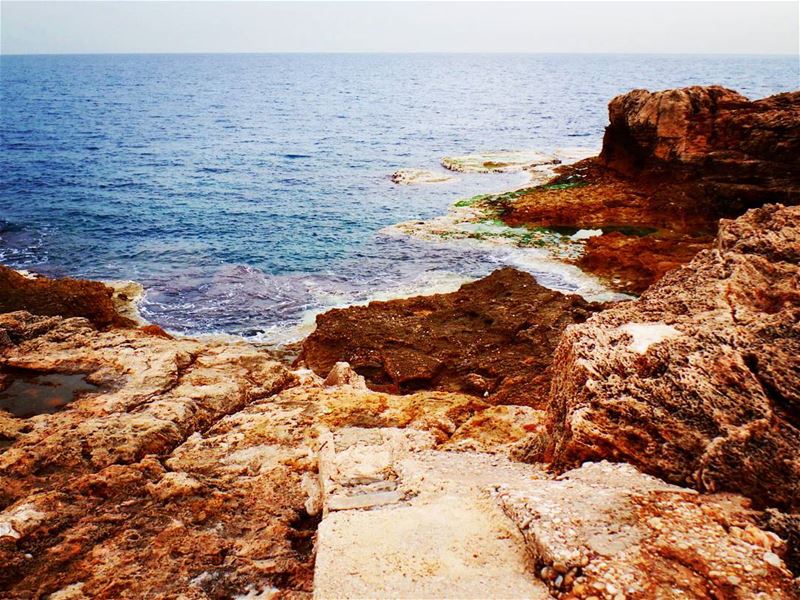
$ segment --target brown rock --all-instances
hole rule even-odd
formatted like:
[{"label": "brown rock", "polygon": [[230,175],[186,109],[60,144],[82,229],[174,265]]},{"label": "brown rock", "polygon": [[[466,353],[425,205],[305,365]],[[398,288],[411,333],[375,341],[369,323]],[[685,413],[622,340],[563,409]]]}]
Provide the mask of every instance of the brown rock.
[{"label": "brown rock", "polygon": [[172,339],[174,338],[158,325],[152,324],[140,326],[140,330],[152,336],[159,337],[166,339]]},{"label": "brown rock", "polygon": [[670,271],[688,262],[701,250],[710,246],[712,238],[689,238],[677,236],[650,236],[639,237],[614,232],[590,238],[586,242],[585,251],[575,264],[585,270],[612,282],[614,288],[622,291],[640,294]]},{"label": "brown rock", "polygon": [[783,93],[752,102],[734,91],[719,86],[703,87],[696,86],[653,93],[639,89],[614,98],[609,105],[609,124],[604,139],[600,162],[626,175],[640,175],[645,172],[682,177],[688,181],[709,185],[706,195],[721,216],[736,216],[752,205],[747,203],[748,196],[760,204],[768,200],[796,203],[800,197],[800,96],[800,92]]},{"label": "brown rock", "polygon": [[741,497],[725,494],[701,495],[642,474],[628,464],[588,463],[553,480],[533,480],[498,487],[495,496],[504,511],[519,526],[540,575],[557,597],[580,598],[728,598],[751,599],[768,589],[765,597],[790,599],[796,597],[797,587],[783,559],[785,545],[780,537],[759,528],[753,513]]},{"label": "brown rock", "polygon": [[555,355],[551,399],[548,407],[549,457],[560,470],[585,461],[604,458],[629,462],[670,482],[687,484],[702,490],[731,490],[748,496],[758,505],[797,509],[800,505],[800,315],[800,207],[766,206],[733,221],[722,221],[715,249],[701,252],[689,265],[671,272],[637,301],[622,303],[565,332]]},{"label": "brown rock", "polygon": [[[719,218],[736,218],[749,209],[774,201],[794,205],[800,201],[800,92],[781,94],[752,102],[735,92],[718,86],[685,88],[653,93],[639,89],[613,99],[609,106],[609,121],[600,156],[561,169],[561,175],[546,185],[535,187],[495,207],[510,226],[604,228],[606,235],[588,240],[586,256],[578,263],[581,267],[608,279],[613,288],[637,292],[658,280],[672,266],[686,263],[715,234]],[[636,227],[654,232],[641,239],[630,235],[624,243],[614,229]]]},{"label": "brown rock", "polygon": [[0,596],[16,598],[42,597],[115,598],[172,597],[207,598],[266,593],[275,588],[287,595],[311,593],[316,519],[307,513],[303,477],[315,469],[307,439],[312,437],[317,405],[280,391],[296,381],[286,369],[249,344],[158,338],[135,328],[99,332],[84,318],[41,317],[19,312],[0,315],[0,326],[9,341],[0,354],[2,367],[41,372],[81,373],[98,388],[77,398],[60,411],[20,420],[0,410],[0,435],[7,436],[7,447],[0,448]]},{"label": "brown rock", "polygon": [[27,311],[34,314],[50,316],[83,317],[88,319],[99,328],[114,326],[129,327],[135,325],[134,321],[120,315],[115,308],[112,289],[100,282],[68,278],[58,279],[39,278],[31,279],[7,267],[0,265],[0,312]]},{"label": "brown rock", "polygon": [[558,337],[567,325],[584,321],[599,305],[587,303],[577,296],[565,295],[539,286],[531,275],[506,267],[481,280],[465,285],[457,292],[382,302],[330,311],[318,317],[316,331],[305,340],[299,361],[324,377],[338,361],[346,361],[375,389],[407,393],[419,389],[459,391],[487,396],[491,403],[542,406],[550,383],[548,369]]}]

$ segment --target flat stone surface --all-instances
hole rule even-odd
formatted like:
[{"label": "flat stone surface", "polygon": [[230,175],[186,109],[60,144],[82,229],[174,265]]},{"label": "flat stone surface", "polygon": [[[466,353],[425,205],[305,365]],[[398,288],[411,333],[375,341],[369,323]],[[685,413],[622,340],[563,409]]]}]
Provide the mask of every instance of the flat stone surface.
[{"label": "flat stone surface", "polygon": [[[493,503],[487,491],[492,482],[514,480],[521,484],[540,473],[528,465],[515,464],[502,457],[487,454],[446,452],[420,448],[417,431],[350,430],[336,442],[337,451],[347,454],[348,459],[335,460],[339,482],[348,479],[348,469],[360,467],[350,451],[355,448],[375,454],[381,453],[374,440],[382,438],[391,450],[382,454],[393,457],[383,470],[397,482],[396,501],[367,510],[339,510],[327,513],[318,530],[314,591],[316,598],[549,598],[546,587],[537,580],[529,566],[520,533]],[[329,510],[341,509],[339,495],[326,500]],[[366,507],[373,494],[350,497],[354,506],[360,496]],[[331,471],[321,464],[321,472]]]}]

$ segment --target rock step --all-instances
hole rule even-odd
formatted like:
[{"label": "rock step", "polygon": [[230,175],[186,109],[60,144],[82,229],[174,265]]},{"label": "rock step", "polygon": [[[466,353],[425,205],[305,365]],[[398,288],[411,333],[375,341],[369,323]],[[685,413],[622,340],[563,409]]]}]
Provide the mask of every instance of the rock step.
[{"label": "rock step", "polygon": [[522,486],[534,470],[528,465],[514,465],[505,459],[487,454],[433,451],[434,439],[428,432],[406,429],[384,428],[374,429],[346,428],[333,432],[325,431],[320,434],[320,475],[325,516],[318,530],[314,588],[314,598],[550,598],[547,587],[536,578],[528,562],[522,536],[489,495],[490,482],[515,481]]},{"label": "rock step", "polygon": [[783,559],[785,540],[758,527],[746,499],[733,494],[705,494],[665,483],[626,464],[587,463],[554,479],[538,466],[512,462],[500,455],[437,450],[431,433],[412,429],[346,427],[335,431],[323,430],[318,437],[321,502],[325,516],[318,528],[314,586],[314,598],[593,598],[607,600],[661,597],[794,598],[798,589]]}]

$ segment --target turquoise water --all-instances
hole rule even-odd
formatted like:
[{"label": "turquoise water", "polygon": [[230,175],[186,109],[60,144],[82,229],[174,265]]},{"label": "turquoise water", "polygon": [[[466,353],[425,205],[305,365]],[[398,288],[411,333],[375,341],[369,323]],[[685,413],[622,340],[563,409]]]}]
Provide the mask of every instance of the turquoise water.
[{"label": "turquoise water", "polygon": [[1,57],[0,261],[49,274],[139,280],[148,290],[141,309],[147,318],[178,332],[224,332],[252,336],[297,323],[310,311],[371,298],[451,286],[466,277],[478,277],[508,262],[526,268],[552,287],[573,291],[579,286],[567,275],[513,251],[452,243],[437,244],[383,235],[379,230],[396,222],[439,216],[458,198],[523,185],[524,175],[464,175],[445,185],[397,186],[387,177],[400,167],[437,168],[440,157],[486,150],[513,149],[551,150],[575,146],[599,148],[610,98],[635,87],[657,89],[694,84],[724,84],[754,98],[800,87],[796,57],[510,55],[101,55],[95,56],[5,56]]}]

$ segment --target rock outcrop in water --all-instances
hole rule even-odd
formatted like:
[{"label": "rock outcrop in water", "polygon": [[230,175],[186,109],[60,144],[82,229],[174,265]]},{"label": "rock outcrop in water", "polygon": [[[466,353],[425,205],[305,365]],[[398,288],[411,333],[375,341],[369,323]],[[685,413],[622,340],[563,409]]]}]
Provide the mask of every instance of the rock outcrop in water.
[{"label": "rock outcrop in water", "polygon": [[68,278],[59,279],[37,278],[29,278],[10,268],[0,265],[0,313],[23,310],[36,314],[50,316],[84,317],[100,328],[115,326],[134,326],[134,321],[119,314],[115,306],[113,289],[100,282]]},{"label": "rock outcrop in water", "polygon": [[348,362],[373,388],[397,392],[408,392],[417,389],[460,391],[486,397],[493,404],[512,404],[543,407],[550,383],[549,368],[553,351],[566,325],[582,322],[601,306],[583,301],[579,296],[566,295],[541,287],[531,275],[509,268],[504,268],[481,280],[463,286],[457,292],[382,302],[328,311],[317,318],[317,328],[304,342],[299,361],[324,377],[338,361]]},{"label": "rock outcrop in water", "polygon": [[[589,229],[646,228],[646,242],[633,235],[592,238],[579,264],[586,270],[604,276],[619,289],[640,293],[667,271],[664,267],[684,263],[700,248],[711,243],[719,218],[735,218],[750,208],[773,202],[795,205],[800,199],[800,92],[785,93],[752,102],[733,91],[718,87],[693,87],[653,93],[639,89],[613,99],[609,106],[609,121],[600,156],[562,169],[561,175],[548,185],[531,189],[499,207],[501,218],[511,226],[548,227],[571,227]],[[647,252],[636,259],[645,269],[637,276],[628,258],[646,244]],[[624,263],[621,269],[615,256]]]},{"label": "rock outcrop in water", "polygon": [[709,491],[726,490],[744,494],[761,506],[774,506],[793,511],[800,509],[800,258],[800,207],[767,206],[751,211],[736,221],[722,221],[714,248],[700,253],[690,264],[668,274],[637,301],[623,303],[565,331],[554,358],[552,391],[547,410],[550,444],[545,456],[563,470],[587,460],[606,459],[629,462],[668,481]]}]

